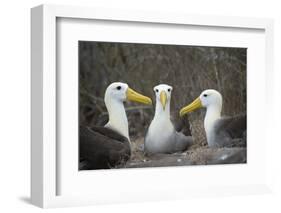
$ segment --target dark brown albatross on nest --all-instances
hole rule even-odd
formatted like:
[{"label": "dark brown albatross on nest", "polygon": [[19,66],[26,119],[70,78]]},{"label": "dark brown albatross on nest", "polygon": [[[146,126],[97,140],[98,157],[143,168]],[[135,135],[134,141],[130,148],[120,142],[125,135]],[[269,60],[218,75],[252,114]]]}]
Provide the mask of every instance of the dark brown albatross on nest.
[{"label": "dark brown albatross on nest", "polygon": [[116,167],[116,166],[126,162],[130,158],[131,152],[130,141],[129,137],[128,122],[125,109],[123,103],[124,101],[128,100],[146,104],[153,104],[150,98],[142,95],[129,88],[127,84],[118,82],[116,82],[109,85],[106,90],[104,100],[109,116],[109,122],[103,127],[86,127],[80,126],[79,137],[79,170],[102,169],[107,169]]}]

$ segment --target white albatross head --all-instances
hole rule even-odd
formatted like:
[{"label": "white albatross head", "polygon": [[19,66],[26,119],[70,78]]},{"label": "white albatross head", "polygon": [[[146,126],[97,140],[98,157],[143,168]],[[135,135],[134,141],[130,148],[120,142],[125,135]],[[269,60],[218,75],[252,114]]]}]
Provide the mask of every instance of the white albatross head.
[{"label": "white albatross head", "polygon": [[128,126],[128,122],[123,102],[128,101],[132,101],[150,105],[152,104],[152,100],[148,97],[140,94],[132,89],[125,83],[118,82],[114,82],[107,87],[104,98],[105,104],[108,111],[109,116],[109,120],[107,124],[105,126],[118,132],[129,139]]},{"label": "white albatross head", "polygon": [[156,99],[156,104],[157,102],[161,103],[163,110],[165,110],[167,105],[169,105],[171,98],[171,94],[173,89],[172,86],[170,86],[166,84],[162,84],[155,86],[153,89],[155,93]]},{"label": "white albatross head", "polygon": [[128,84],[119,82],[114,82],[108,86],[105,93],[105,98],[104,96],[105,103],[114,101],[119,102],[132,101],[141,103],[146,104],[152,104],[152,102],[150,98],[142,95],[133,90],[134,89],[129,88]]},{"label": "white albatross head", "polygon": [[180,110],[180,116],[182,116],[197,109],[204,107],[208,109],[208,108],[212,108],[217,110],[217,111],[221,112],[222,104],[222,95],[217,91],[213,89],[207,89],[202,92],[199,97],[194,100],[193,102],[188,105],[184,107]]},{"label": "white albatross head", "polygon": [[202,105],[202,106],[207,108],[211,106],[213,106],[217,107],[221,109],[222,105],[222,95],[217,91],[213,89],[209,89],[202,92],[199,97],[201,101]]}]

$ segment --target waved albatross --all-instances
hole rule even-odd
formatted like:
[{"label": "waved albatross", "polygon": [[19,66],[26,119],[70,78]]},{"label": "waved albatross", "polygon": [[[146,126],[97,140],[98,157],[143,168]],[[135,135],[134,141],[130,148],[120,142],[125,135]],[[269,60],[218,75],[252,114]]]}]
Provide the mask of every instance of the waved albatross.
[{"label": "waved albatross", "polygon": [[171,86],[165,84],[161,84],[154,87],[154,91],[156,96],[156,101],[155,114],[153,119],[148,129],[147,133],[145,137],[145,150],[146,154],[166,153],[170,153],[179,152],[186,150],[188,146],[192,144],[192,136],[186,136],[180,132],[176,131],[170,119],[170,104],[172,88]]},{"label": "waved albatross", "polygon": [[213,147],[223,147],[242,146],[246,146],[246,114],[238,115],[231,117],[221,117],[222,103],[222,96],[217,90],[209,89],[202,92],[199,97],[190,104],[184,107],[180,111],[180,117],[199,108],[204,107],[207,109],[204,121],[204,127],[206,134],[208,146]]},{"label": "waved albatross", "polygon": [[99,169],[105,169],[112,168],[120,164],[125,162],[130,158],[131,152],[127,117],[123,102],[127,100],[133,101],[145,104],[152,104],[151,99],[136,92],[130,88],[124,83],[116,82],[109,85],[106,90],[104,100],[109,116],[109,122],[103,127],[88,127],[80,126],[79,139],[79,151],[80,157],[79,168],[80,170]]}]

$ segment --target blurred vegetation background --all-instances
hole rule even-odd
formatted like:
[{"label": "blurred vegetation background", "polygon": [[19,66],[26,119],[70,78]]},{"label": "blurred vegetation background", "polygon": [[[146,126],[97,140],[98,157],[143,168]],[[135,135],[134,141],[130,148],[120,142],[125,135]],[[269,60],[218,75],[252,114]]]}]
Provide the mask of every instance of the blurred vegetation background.
[{"label": "blurred vegetation background", "polygon": [[[171,104],[171,117],[176,126],[183,123],[190,129],[195,141],[197,145],[201,146],[206,144],[205,133],[203,127],[203,122],[205,110],[198,110],[182,120],[178,116],[180,108],[194,100],[204,89],[216,89],[223,95],[223,108],[222,115],[234,115],[246,113],[246,71],[247,49],[243,48],[210,47],[173,45],[145,44],[114,43],[105,42],[79,41],[79,108],[80,124],[89,126],[96,125],[105,125],[108,120],[108,114],[103,100],[105,91],[107,87],[110,83],[118,81],[127,83],[130,87],[139,92],[150,97],[154,100],[153,86],[163,83],[173,86],[173,90]],[[125,103],[129,123],[130,135],[132,141],[139,137],[143,137],[147,128],[154,115],[154,107],[131,103]]]}]

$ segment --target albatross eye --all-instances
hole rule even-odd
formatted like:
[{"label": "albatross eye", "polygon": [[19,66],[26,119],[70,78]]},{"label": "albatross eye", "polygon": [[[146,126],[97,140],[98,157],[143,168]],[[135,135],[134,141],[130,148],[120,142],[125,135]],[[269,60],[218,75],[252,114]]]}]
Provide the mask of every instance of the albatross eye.
[{"label": "albatross eye", "polygon": [[155,90],[158,94],[159,90],[158,89]]},{"label": "albatross eye", "polygon": [[121,86],[117,86],[116,88],[117,90],[121,90]]},{"label": "albatross eye", "polygon": [[205,94],[202,96],[206,97],[209,95]]},{"label": "albatross eye", "polygon": [[169,92],[172,90],[169,88],[168,91]]}]

